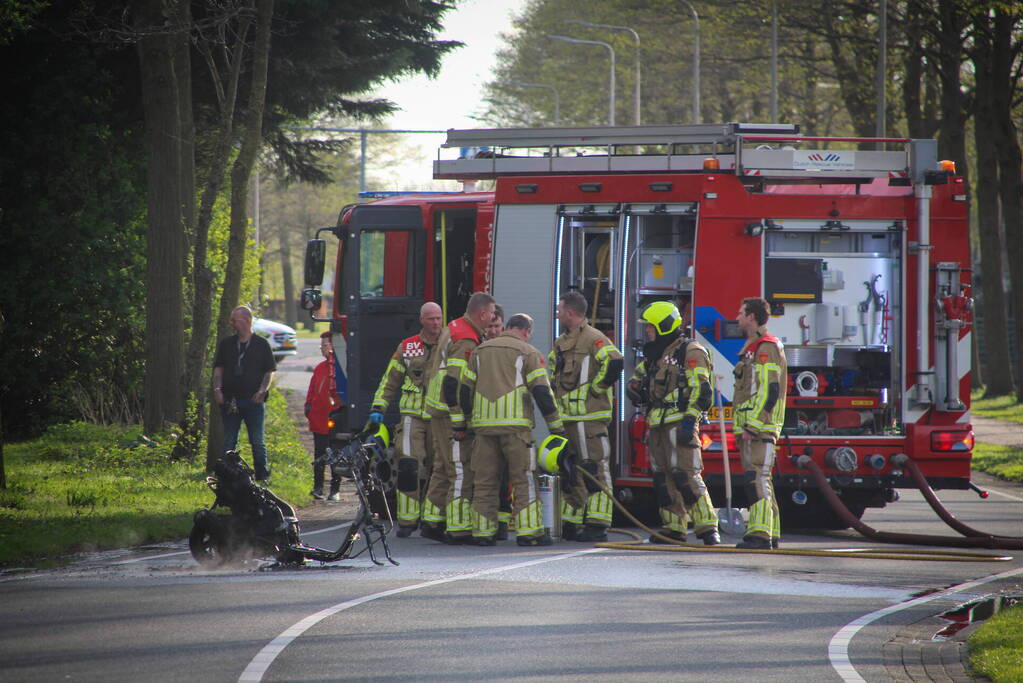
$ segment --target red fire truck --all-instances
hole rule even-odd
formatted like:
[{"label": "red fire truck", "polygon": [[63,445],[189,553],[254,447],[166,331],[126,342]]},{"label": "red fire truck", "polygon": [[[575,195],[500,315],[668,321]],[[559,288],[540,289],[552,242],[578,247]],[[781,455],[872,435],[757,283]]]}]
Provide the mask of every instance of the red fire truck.
[{"label": "red fire truck", "polygon": [[[644,339],[638,313],[655,299],[675,302],[687,317],[693,337],[710,350],[727,421],[731,416],[732,370],[744,341],[734,318],[744,296],[763,296],[772,304],[771,332],[785,343],[790,387],[774,482],[787,526],[843,527],[795,459],[811,455],[854,515],[898,499],[897,489],[914,485],[892,459],[897,453],[909,456],[935,488],[967,489],[973,438],[969,419],[971,300],[966,188],[950,162],[939,162],[933,140],[803,137],[794,125],[732,123],[672,126],[451,130],[434,166],[435,178],[464,180],[466,192],[396,196],[345,207],[331,231],[339,241],[333,308],[330,315],[348,407],[340,429],[355,429],[366,420],[372,394],[398,340],[418,331],[418,310],[424,301],[440,302],[448,320],[461,315],[472,291],[490,291],[508,313],[527,312],[535,318],[533,343],[546,353],[560,330],[554,313],[559,293],[577,287],[591,303],[590,322],[610,336],[626,356],[625,379],[634,371]],[[643,420],[624,395],[624,381],[618,384],[613,435],[616,496],[636,507],[653,506],[649,461],[642,442]],[[723,451],[716,407],[704,428],[705,476],[717,505],[724,505]],[[307,282],[315,288],[322,282],[324,243],[317,238],[307,249]],[[729,432],[730,468],[734,478],[742,471]],[[305,307],[312,310],[320,294],[314,288],[303,293]],[[492,181],[493,191],[473,191],[478,181]],[[743,505],[742,487],[734,487],[738,507]]]}]

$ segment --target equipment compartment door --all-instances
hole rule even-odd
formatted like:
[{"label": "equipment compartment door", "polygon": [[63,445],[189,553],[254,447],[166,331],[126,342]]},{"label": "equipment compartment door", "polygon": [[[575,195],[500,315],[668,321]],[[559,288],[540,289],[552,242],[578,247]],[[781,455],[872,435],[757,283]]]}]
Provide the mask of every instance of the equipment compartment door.
[{"label": "equipment compartment door", "polygon": [[400,340],[418,331],[419,310],[423,303],[425,271],[425,236],[420,206],[378,206],[368,205],[355,207],[347,230],[343,274],[341,310],[348,318],[348,373],[349,391],[348,430],[357,429],[365,422],[374,392],[387,365],[388,359]]}]

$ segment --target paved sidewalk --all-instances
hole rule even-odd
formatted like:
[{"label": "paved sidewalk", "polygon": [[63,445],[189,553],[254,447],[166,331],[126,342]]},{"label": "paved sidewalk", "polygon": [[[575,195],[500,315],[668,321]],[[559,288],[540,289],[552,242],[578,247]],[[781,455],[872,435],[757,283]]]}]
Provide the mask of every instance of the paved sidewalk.
[{"label": "paved sidewalk", "polygon": [[990,444],[1004,446],[1012,446],[1023,449],[1023,423],[1009,421],[983,417],[976,415],[971,415],[971,420],[976,440]]}]

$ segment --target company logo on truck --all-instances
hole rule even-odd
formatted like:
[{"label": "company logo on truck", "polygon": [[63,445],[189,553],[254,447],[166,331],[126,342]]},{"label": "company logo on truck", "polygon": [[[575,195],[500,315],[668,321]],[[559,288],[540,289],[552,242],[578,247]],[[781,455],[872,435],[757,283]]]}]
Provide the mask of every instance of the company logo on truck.
[{"label": "company logo on truck", "polygon": [[794,151],[793,166],[798,169],[850,170],[855,168],[855,152],[824,152]]}]

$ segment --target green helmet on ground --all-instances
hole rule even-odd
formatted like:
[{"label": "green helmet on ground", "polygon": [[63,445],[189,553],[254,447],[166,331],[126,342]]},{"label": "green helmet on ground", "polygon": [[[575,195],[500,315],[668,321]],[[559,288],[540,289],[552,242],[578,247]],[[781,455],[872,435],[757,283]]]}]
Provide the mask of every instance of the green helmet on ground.
[{"label": "green helmet on ground", "polygon": [[679,328],[682,322],[680,313],[677,307],[669,301],[656,301],[647,306],[642,315],[642,319],[646,322],[654,326],[658,336],[664,336],[670,334]]}]

